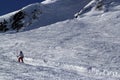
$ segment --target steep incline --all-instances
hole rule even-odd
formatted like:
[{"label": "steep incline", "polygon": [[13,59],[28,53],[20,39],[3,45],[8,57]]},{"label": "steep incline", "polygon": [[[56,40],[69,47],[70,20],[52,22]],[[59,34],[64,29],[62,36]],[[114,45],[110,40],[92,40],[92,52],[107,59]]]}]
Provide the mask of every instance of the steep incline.
[{"label": "steep incline", "polygon": [[[0,34],[0,65],[1,63],[0,70],[0,79],[3,80],[119,80],[120,78],[120,45],[120,22],[119,24],[120,18],[120,6],[114,6],[112,10],[108,12],[104,13],[93,13],[95,12],[88,13],[88,15],[84,17],[60,22],[50,25],[36,29],[24,32],[22,32],[14,34],[8,34],[4,33]],[[25,57],[25,64],[20,64],[15,61],[17,61],[16,56],[19,50],[23,50]]]},{"label": "steep incline", "polygon": [[[61,21],[53,24],[42,27],[41,26],[40,22],[39,22],[35,21],[38,19],[33,20],[33,21],[28,29],[29,31],[22,32],[16,33],[11,34],[10,32],[6,33],[1,33],[0,36],[0,80],[120,80],[120,4],[119,6],[118,4],[113,6],[111,5],[108,11],[105,12],[97,10],[94,9],[89,11],[81,17],[81,16],[77,18],[65,20],[66,21]],[[35,16],[33,13],[33,17],[39,16],[39,17],[44,16],[51,21],[52,17],[46,16],[50,14],[53,16],[52,13],[56,13],[51,7],[57,8],[58,6],[55,7],[54,5],[59,5],[65,6],[69,5],[65,3],[64,4],[59,0],[48,0],[45,2],[43,2],[41,6],[37,3],[39,7],[34,4],[32,4],[24,8],[23,7],[23,11],[27,11],[27,15],[31,13],[32,10],[33,12],[36,6],[41,11],[46,8],[45,12],[40,15],[39,14]],[[22,50],[25,56],[24,60],[25,64],[19,63],[17,62],[17,58],[16,56],[20,50]],[[67,2],[72,5],[73,1],[74,0],[63,0]],[[25,17],[24,21],[25,20],[29,22],[29,17]],[[9,16],[7,14],[6,18],[8,18],[12,16],[10,13]],[[59,19],[62,15],[58,14],[57,19]],[[23,19],[23,15],[22,17],[18,16],[16,17],[21,18]],[[60,8],[60,11],[65,10]],[[65,11],[66,16],[67,15],[67,11]],[[20,11],[19,15],[24,13],[22,13]],[[50,22],[56,21],[58,20],[53,20]],[[68,15],[72,18],[71,14]],[[63,12],[62,14],[66,17]],[[42,19],[38,18],[39,21]],[[48,11],[50,8],[50,12]],[[15,16],[14,19],[16,19]],[[80,0],[75,0],[78,1]],[[115,0],[118,1],[120,0]],[[35,12],[36,14],[36,9]],[[32,29],[35,28],[37,29]]]}]

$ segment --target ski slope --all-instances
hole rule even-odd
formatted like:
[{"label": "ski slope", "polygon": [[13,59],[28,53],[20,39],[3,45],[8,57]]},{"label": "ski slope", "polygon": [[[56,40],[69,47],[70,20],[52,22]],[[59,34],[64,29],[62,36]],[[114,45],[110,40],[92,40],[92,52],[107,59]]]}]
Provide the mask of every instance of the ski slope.
[{"label": "ski slope", "polygon": [[[120,5],[116,5],[116,6],[110,8],[110,11],[106,12],[98,11],[93,11],[87,12],[85,16],[58,22],[53,24],[40,27],[38,22],[35,23],[37,24],[33,24],[32,23],[31,28],[37,25],[38,25],[38,27],[24,32],[24,31],[16,33],[17,32],[12,32],[0,33],[0,80],[119,80],[120,78],[120,31],[119,33],[120,27]],[[24,61],[24,63],[19,63],[18,64],[16,55],[18,54],[20,50],[22,50],[25,56]],[[43,4],[48,4],[47,2]],[[57,0],[52,0],[55,1]],[[54,2],[50,3],[51,4]]]}]

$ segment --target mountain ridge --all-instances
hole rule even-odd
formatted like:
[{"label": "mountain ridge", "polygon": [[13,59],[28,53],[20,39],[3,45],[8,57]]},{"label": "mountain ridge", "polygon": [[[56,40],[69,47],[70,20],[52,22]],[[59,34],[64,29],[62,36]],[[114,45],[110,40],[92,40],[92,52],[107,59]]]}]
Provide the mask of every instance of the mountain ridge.
[{"label": "mountain ridge", "polygon": [[[37,28],[48,25],[53,24],[57,22],[62,21],[69,19],[73,19],[74,17],[78,18],[77,17],[84,15],[89,12],[96,10],[99,12],[100,11],[104,12],[103,13],[108,11],[109,10],[111,6],[115,6],[119,4],[119,0],[83,0],[85,1],[79,0],[74,1],[70,0],[67,0],[63,2],[61,1],[63,0],[46,0],[40,3],[37,3],[31,4],[19,10],[8,14],[0,17],[1,18],[0,21],[1,21],[0,28],[1,26],[0,31],[6,32],[7,30],[10,31],[8,30],[18,31],[16,32],[21,31],[25,31]],[[19,19],[15,20],[12,18],[16,15],[20,15],[16,17]],[[23,16],[23,18],[18,18],[22,16]],[[33,27],[32,25],[36,25],[36,28],[35,26]],[[20,13],[21,12],[23,13]],[[5,23],[6,22],[8,23]],[[40,26],[37,26],[38,25]]]},{"label": "mountain ridge", "polygon": [[[31,26],[32,22],[33,24],[35,20],[36,21],[38,22],[34,24],[38,24],[35,26],[39,25],[40,26],[38,27],[43,26],[55,23],[61,21],[63,21],[67,19],[71,19],[74,18],[74,14],[76,13],[86,5],[90,0],[84,0],[86,1],[78,0],[74,1],[70,0],[65,0],[67,1],[62,2],[62,0],[55,0],[55,3],[54,1],[50,1],[48,0],[48,3],[46,4],[43,3],[46,1],[44,1],[41,3],[37,3],[29,5],[17,11],[16,16],[17,14],[19,15],[18,11],[19,12],[23,12],[25,14],[20,14],[22,15],[18,16],[18,18],[17,22],[13,20],[14,15],[15,16],[14,12],[12,15],[11,13],[11,18],[7,20],[6,21],[11,24],[5,24],[6,28],[5,29],[4,26],[1,30],[1,31],[3,30],[4,31],[7,27],[7,29],[14,30],[18,32],[20,28],[24,28],[23,29],[29,26]],[[31,28],[27,28],[26,30],[34,29],[36,27],[29,27]],[[19,18],[20,16],[24,16],[24,18],[20,19]],[[12,26],[16,27],[15,28],[9,28]],[[4,19],[6,18],[3,18],[4,16],[2,18]],[[82,3],[79,3],[80,2]],[[2,25],[1,26],[2,28]],[[8,25],[10,26],[7,26]]]}]

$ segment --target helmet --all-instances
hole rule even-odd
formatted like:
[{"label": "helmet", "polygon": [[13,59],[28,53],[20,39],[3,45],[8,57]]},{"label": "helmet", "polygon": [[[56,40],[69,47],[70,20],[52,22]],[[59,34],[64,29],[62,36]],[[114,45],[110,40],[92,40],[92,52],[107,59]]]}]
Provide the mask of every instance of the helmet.
[{"label": "helmet", "polygon": [[19,52],[22,53],[22,51]]}]

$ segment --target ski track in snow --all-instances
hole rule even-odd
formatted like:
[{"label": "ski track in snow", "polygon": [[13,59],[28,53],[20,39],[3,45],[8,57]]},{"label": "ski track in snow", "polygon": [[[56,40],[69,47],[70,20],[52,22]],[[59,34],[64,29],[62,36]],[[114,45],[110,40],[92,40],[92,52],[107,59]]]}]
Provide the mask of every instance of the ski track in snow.
[{"label": "ski track in snow", "polygon": [[[101,79],[107,77],[105,78],[109,78],[113,79],[118,78],[119,80],[120,76],[119,74],[116,73],[118,72],[114,72],[106,70],[100,70],[96,68],[89,66],[91,67],[87,66],[83,66],[75,65],[67,63],[59,62],[52,62],[50,61],[46,63],[44,61],[40,61],[39,59],[39,61],[31,58],[26,58],[25,61],[24,67],[26,67],[30,66],[35,68],[35,71],[42,72],[47,72],[49,75],[50,73],[49,78],[51,74],[57,76],[61,76],[61,74],[63,74],[67,76],[69,76],[74,76],[79,78],[75,78],[75,80],[77,80],[81,77],[79,76],[90,77],[92,78],[90,79],[95,78],[96,78],[97,75],[97,79]],[[68,80],[70,79],[68,78],[68,77],[67,78],[66,80]],[[74,79],[71,79],[69,80],[72,80]]]}]

